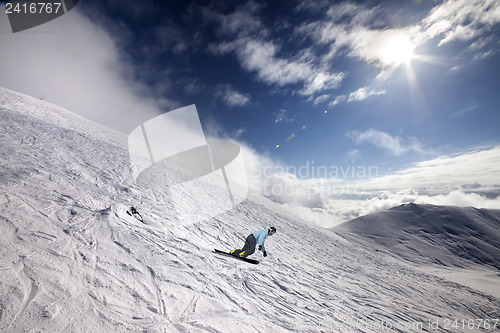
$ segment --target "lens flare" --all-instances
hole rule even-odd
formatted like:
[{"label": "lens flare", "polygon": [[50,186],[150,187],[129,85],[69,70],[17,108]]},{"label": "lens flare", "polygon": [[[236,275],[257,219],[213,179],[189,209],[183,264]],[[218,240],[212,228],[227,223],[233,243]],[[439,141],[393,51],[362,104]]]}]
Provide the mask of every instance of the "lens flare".
[{"label": "lens flare", "polygon": [[389,65],[399,65],[404,63],[408,63],[413,56],[413,52],[415,47],[411,41],[407,36],[402,34],[399,34],[387,39],[387,40],[382,46],[380,53],[380,59],[384,64]]}]

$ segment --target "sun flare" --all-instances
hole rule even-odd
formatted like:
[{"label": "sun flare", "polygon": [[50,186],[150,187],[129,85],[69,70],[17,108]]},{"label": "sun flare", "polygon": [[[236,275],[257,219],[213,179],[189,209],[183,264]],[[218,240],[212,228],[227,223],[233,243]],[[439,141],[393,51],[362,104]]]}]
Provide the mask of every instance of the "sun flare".
[{"label": "sun flare", "polygon": [[381,50],[380,58],[383,63],[387,65],[393,65],[397,66],[404,63],[408,64],[410,60],[413,56],[413,52],[415,47],[411,41],[407,36],[401,34],[388,38],[386,42],[382,45]]}]

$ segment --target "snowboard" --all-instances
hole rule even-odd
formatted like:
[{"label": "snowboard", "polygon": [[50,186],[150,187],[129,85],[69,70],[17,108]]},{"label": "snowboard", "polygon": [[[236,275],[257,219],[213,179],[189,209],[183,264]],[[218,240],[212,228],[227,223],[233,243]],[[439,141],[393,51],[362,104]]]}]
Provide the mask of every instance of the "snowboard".
[{"label": "snowboard", "polygon": [[126,213],[131,216],[134,217],[138,220],[143,223],[145,223],[142,216],[136,209],[137,208],[131,207],[130,210],[127,210]]},{"label": "snowboard", "polygon": [[233,255],[227,252],[216,249],[214,249],[214,252],[218,254],[234,258],[238,260],[244,261],[253,264],[259,264],[259,261],[257,260],[246,258],[241,257]]}]

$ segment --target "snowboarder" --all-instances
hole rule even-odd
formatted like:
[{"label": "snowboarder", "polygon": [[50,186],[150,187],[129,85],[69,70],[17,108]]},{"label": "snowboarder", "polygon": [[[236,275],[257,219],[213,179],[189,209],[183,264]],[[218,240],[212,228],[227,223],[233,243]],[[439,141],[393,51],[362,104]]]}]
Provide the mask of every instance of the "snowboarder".
[{"label": "snowboarder", "polygon": [[142,215],[138,212],[136,208],[132,207],[127,212],[127,214],[134,217],[143,223],[144,223],[144,221]]},{"label": "snowboarder", "polygon": [[264,243],[268,236],[273,236],[276,232],[276,227],[270,227],[270,228],[257,231],[251,234],[247,237],[243,249],[235,249],[229,252],[233,255],[238,256],[245,258],[255,252],[256,245],[259,245],[259,250],[262,251],[264,257],[266,257],[267,253],[265,249]]}]

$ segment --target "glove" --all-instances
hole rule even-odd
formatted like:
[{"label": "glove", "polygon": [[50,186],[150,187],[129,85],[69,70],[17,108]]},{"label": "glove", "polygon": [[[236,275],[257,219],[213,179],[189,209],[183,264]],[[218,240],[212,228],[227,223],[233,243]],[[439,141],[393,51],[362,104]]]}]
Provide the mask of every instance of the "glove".
[{"label": "glove", "polygon": [[259,251],[262,251],[262,246],[260,244],[258,247]]},{"label": "glove", "polygon": [[267,252],[265,251],[263,251],[263,256],[266,257],[267,257]]}]

